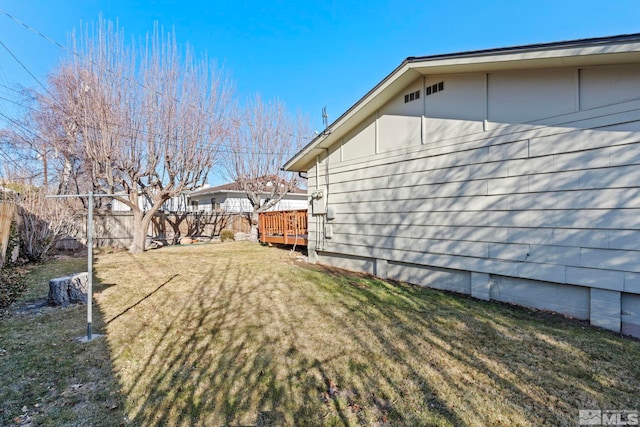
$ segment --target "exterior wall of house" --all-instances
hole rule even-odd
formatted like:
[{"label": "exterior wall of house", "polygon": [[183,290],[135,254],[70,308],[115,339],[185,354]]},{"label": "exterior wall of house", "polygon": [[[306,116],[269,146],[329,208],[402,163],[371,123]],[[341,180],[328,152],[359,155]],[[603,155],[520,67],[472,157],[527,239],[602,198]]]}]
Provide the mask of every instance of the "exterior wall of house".
[{"label": "exterior wall of house", "polygon": [[[320,157],[309,171],[309,193],[324,191],[309,217],[309,255],[320,262],[414,283],[465,293],[483,299],[490,299],[561,312],[615,331],[640,336],[640,64],[614,66],[432,76],[417,80]],[[421,89],[421,99],[404,103],[404,94]],[[442,89],[425,97],[425,87],[443,83]]]},{"label": "exterior wall of house", "polygon": [[[191,205],[192,210],[197,210],[207,212],[220,211],[230,213],[246,213],[252,211],[251,204],[245,195],[237,192],[217,192],[212,194],[206,194],[190,197],[191,202],[197,202],[197,206]],[[289,194],[269,210],[271,211],[291,210],[302,209],[307,209],[308,205],[307,199],[305,194]],[[215,200],[215,206],[211,203]]]},{"label": "exterior wall of house", "polygon": [[[209,213],[211,212],[244,213],[251,212],[252,208],[250,203],[246,196],[237,192],[215,192],[217,193],[193,196],[188,199],[184,194],[173,198],[165,202],[162,206],[161,211],[177,212],[200,211]],[[307,209],[308,205],[306,194],[288,194],[284,199],[277,203],[270,211],[292,210]],[[115,212],[129,212],[130,208],[117,200],[113,200],[111,210]],[[147,210],[151,207],[146,199],[140,198],[140,206],[143,210]]]}]

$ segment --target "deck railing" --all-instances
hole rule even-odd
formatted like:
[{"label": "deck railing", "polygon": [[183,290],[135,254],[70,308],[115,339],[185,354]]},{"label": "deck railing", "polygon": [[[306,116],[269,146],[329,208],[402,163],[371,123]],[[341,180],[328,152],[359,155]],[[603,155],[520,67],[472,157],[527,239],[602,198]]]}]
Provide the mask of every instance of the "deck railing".
[{"label": "deck railing", "polygon": [[280,211],[264,212],[259,214],[259,227],[260,241],[264,243],[271,243],[306,246],[307,242],[308,229],[307,224],[307,210],[291,210],[289,211]]}]

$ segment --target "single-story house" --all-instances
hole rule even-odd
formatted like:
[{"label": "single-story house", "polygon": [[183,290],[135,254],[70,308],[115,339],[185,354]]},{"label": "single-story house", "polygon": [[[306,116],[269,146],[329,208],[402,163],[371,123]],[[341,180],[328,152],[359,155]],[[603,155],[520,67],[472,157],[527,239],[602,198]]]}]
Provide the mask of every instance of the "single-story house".
[{"label": "single-story house", "polygon": [[[189,209],[187,194],[183,193],[170,199],[162,204],[161,211],[176,213],[187,212]],[[110,210],[114,212],[127,212],[131,211],[130,207],[117,200],[114,199],[110,200],[111,208]],[[142,194],[139,198],[139,206],[145,211],[150,209],[152,205]]]},{"label": "single-story house", "polygon": [[476,298],[500,301],[563,313],[607,329],[640,337],[640,34],[636,34],[408,58],[283,166],[288,171],[307,172],[310,204],[308,250],[312,261],[374,274],[378,276],[468,294]]},{"label": "single-story house", "polygon": [[[251,212],[252,208],[246,194],[241,189],[238,183],[229,183],[213,187],[206,185],[199,189],[176,196],[165,202],[162,207],[162,211],[175,212],[192,212],[242,214]],[[305,189],[297,188],[286,195],[269,211],[296,210],[308,209],[307,193]],[[130,211],[129,207],[114,199],[112,206],[112,211]],[[146,199],[140,197],[140,203],[143,208],[148,208],[149,204]]]},{"label": "single-story house", "polygon": [[[253,210],[246,194],[241,188],[240,184],[234,182],[212,187],[205,187],[191,192],[187,194],[189,205],[189,210],[194,211],[214,212],[237,213],[248,213]],[[293,191],[288,193],[277,203],[269,210],[272,211],[299,210],[308,208],[307,191],[304,189],[297,188]]]}]

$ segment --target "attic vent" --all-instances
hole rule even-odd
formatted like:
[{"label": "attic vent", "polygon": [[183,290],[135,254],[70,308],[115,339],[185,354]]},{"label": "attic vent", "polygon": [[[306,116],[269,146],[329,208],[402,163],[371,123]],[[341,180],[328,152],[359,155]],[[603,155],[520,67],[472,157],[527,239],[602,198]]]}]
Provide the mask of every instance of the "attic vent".
[{"label": "attic vent", "polygon": [[404,95],[404,102],[407,103],[415,100],[420,99],[420,90],[413,92]]},{"label": "attic vent", "polygon": [[440,82],[427,87],[426,88],[426,96],[428,96],[444,90],[444,82]]}]

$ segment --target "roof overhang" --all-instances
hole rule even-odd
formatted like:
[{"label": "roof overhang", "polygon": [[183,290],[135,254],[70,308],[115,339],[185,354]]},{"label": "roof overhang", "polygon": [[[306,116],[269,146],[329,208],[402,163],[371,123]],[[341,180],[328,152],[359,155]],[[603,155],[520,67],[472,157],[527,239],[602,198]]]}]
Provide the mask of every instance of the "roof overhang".
[{"label": "roof overhang", "polygon": [[[224,189],[209,189],[209,191],[200,190],[197,192],[187,194],[187,197],[192,198],[200,198],[213,196],[223,194],[230,194],[235,195],[242,196],[246,197],[247,192],[242,190]],[[298,198],[306,198],[307,194],[306,190],[301,190],[299,191],[286,193],[283,197],[283,199],[300,197]],[[266,195],[271,194],[268,192],[261,193]]]},{"label": "roof overhang", "polygon": [[373,114],[396,95],[401,90],[421,76],[443,74],[467,73],[569,67],[579,67],[631,63],[640,63],[640,34],[577,40],[449,54],[407,58],[394,70],[369,92],[301,150],[284,165],[284,170],[306,172],[312,167],[317,156],[337,142],[350,131],[353,127]]}]

